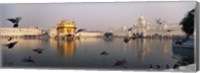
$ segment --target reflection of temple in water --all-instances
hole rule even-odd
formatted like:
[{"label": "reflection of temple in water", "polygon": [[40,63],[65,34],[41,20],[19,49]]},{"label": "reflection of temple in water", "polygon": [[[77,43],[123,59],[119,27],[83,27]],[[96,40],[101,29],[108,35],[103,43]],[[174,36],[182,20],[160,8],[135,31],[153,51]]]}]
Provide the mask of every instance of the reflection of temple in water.
[{"label": "reflection of temple in water", "polygon": [[74,56],[76,51],[76,46],[75,41],[72,41],[68,42],[59,40],[57,43],[57,52],[62,56]]},{"label": "reflection of temple in water", "polygon": [[166,55],[170,55],[171,52],[171,48],[169,48],[169,45],[171,47],[173,45],[171,44],[172,40],[167,40],[164,42],[163,40],[163,53]]},{"label": "reflection of temple in water", "polygon": [[149,51],[148,44],[147,45],[147,40],[146,39],[142,39],[141,42],[141,46],[139,54],[139,57],[141,61],[145,61],[144,60],[146,56]]}]

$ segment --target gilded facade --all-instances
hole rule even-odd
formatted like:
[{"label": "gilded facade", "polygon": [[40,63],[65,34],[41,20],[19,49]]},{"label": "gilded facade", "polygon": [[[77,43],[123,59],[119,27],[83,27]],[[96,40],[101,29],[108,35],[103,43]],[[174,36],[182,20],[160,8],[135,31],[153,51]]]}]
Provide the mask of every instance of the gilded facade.
[{"label": "gilded facade", "polygon": [[62,56],[74,56],[76,52],[76,45],[75,41],[68,42],[64,42],[60,40],[58,41],[57,42],[57,49],[58,53]]},{"label": "gilded facade", "polygon": [[59,39],[65,39],[69,37],[74,37],[76,33],[76,25],[75,21],[70,22],[65,20],[62,20],[61,22],[56,25],[56,29],[57,35]]}]

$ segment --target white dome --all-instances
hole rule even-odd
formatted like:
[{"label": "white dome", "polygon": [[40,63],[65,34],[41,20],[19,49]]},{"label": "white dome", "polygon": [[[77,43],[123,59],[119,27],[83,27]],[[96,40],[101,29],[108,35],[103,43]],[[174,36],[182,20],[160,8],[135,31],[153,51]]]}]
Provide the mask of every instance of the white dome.
[{"label": "white dome", "polygon": [[140,16],[139,19],[140,20],[145,20],[144,16]]}]

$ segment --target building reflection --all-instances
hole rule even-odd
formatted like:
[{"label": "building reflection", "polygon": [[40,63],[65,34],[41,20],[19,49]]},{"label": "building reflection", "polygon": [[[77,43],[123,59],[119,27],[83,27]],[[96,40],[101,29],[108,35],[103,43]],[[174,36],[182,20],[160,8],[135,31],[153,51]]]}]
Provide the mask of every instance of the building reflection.
[{"label": "building reflection", "polygon": [[166,40],[165,42],[163,41],[164,42],[163,45],[163,51],[165,55],[170,55],[171,49],[170,47],[169,49],[169,45],[171,48],[172,44],[171,46],[171,40]]},{"label": "building reflection", "polygon": [[43,47],[43,45],[46,45],[46,42],[38,39],[28,39],[24,40],[26,39],[17,38],[13,39],[10,41],[9,42],[7,38],[1,38],[0,41],[1,39],[0,44],[3,46],[1,47],[6,47],[2,45],[12,42],[17,41],[19,42],[12,48],[15,48],[16,53],[18,51],[24,51],[28,49],[33,49],[41,47]]},{"label": "building reflection", "polygon": [[65,56],[74,56],[76,52],[76,45],[75,41],[70,41],[70,42],[59,40],[57,42],[57,50],[58,54],[64,57]]},{"label": "building reflection", "polygon": [[148,47],[147,40],[146,39],[142,39],[141,42],[141,48],[139,53],[139,57],[142,62],[144,62],[144,60],[148,52],[150,51]]}]

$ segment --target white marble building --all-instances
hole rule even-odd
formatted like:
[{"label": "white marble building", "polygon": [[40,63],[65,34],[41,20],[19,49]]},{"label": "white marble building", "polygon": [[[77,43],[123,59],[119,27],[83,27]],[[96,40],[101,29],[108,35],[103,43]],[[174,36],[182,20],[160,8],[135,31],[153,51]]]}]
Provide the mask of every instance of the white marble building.
[{"label": "white marble building", "polygon": [[[113,31],[114,35],[119,36],[132,36],[132,34],[134,34],[139,33],[139,34],[143,33],[143,36],[151,36],[157,34],[163,36],[171,36],[175,35],[180,36],[185,35],[185,34],[181,29],[182,26],[178,24],[163,23],[159,25],[160,24],[151,24],[147,21],[146,20],[144,16],[140,16],[138,19],[138,23],[137,21],[136,23],[132,25],[132,27],[127,27],[123,26],[120,32],[120,29],[113,29]],[[133,30],[128,31],[130,28]]]},{"label": "white marble building", "polygon": [[17,28],[5,27],[1,27],[0,30],[0,36],[3,37],[11,37],[9,36],[16,37],[31,36],[37,36],[41,35],[45,33],[43,29],[35,27],[21,28]]},{"label": "white marble building", "polygon": [[[143,33],[143,36],[151,36],[157,34],[157,35],[166,36],[182,36],[186,34],[181,30],[181,28],[182,26],[178,24],[167,23],[157,24],[152,24],[147,21],[146,20],[144,16],[140,16],[138,19],[138,21],[134,24],[132,24],[132,27],[129,27],[123,26],[122,28],[118,29],[112,28],[111,30],[111,28],[107,30],[100,32],[96,32],[84,31],[77,34],[76,35],[76,36],[91,37],[102,36],[105,35],[103,34],[107,32],[111,32],[115,35],[113,36],[121,37],[128,36],[132,36],[134,34],[139,33],[139,34]],[[56,37],[54,36],[58,33],[56,33],[56,29],[54,28],[52,28],[49,33],[49,35],[52,37]],[[128,31],[130,28],[133,30]]]},{"label": "white marble building", "polygon": [[103,35],[103,33],[101,32],[89,31],[82,31],[84,32],[80,32],[76,34],[76,36],[83,37],[99,37]]}]

